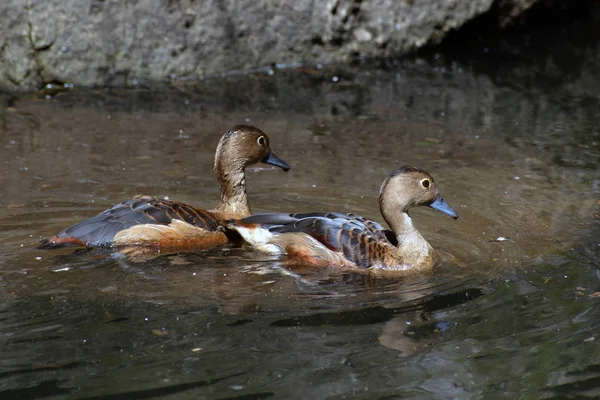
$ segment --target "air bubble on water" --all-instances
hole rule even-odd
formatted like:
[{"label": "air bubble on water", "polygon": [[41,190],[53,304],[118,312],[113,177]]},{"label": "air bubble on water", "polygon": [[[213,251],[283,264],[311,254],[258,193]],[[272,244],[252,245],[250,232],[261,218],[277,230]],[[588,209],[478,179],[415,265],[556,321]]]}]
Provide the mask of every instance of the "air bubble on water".
[{"label": "air bubble on water", "polygon": [[189,135],[185,135],[183,129],[179,129],[178,134],[179,132],[178,137],[180,139],[189,139],[190,137]]}]

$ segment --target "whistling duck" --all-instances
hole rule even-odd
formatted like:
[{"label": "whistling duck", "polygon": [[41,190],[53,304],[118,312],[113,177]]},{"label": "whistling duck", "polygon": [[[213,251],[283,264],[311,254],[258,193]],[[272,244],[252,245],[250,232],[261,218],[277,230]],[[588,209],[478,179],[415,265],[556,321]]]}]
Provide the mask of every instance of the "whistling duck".
[{"label": "whistling duck", "polygon": [[298,214],[272,213],[256,214],[242,219],[227,221],[228,228],[237,231],[250,246],[259,250],[274,254],[282,254],[305,263],[324,266],[336,266],[376,270],[407,271],[423,271],[432,269],[438,262],[439,258],[433,249],[413,225],[407,212],[412,206],[428,206],[456,219],[459,215],[441,197],[433,177],[424,170],[411,166],[405,166],[395,170],[386,178],[381,187],[379,197],[380,210],[384,219],[392,230],[388,230],[376,222],[354,214],[332,212],[328,213],[321,212]]},{"label": "whistling duck", "polygon": [[262,162],[279,167],[285,171],[289,170],[290,166],[271,151],[268,136],[261,130],[255,127],[246,125],[237,125],[222,136],[216,150],[214,170],[221,189],[221,200],[215,209],[208,211],[175,201],[146,196],[128,200],[64,230],[51,238],[42,240],[40,247],[46,249],[75,246],[143,246],[207,248],[229,242],[222,226],[224,220],[234,218],[242,218],[251,214],[245,187],[245,169],[250,165]]}]

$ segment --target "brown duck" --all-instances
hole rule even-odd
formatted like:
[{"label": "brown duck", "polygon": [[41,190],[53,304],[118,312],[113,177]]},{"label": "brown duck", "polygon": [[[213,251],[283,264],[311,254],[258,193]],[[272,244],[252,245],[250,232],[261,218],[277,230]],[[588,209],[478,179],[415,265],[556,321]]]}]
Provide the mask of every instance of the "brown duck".
[{"label": "brown duck", "polygon": [[222,136],[216,150],[214,170],[221,189],[221,202],[212,210],[208,211],[180,202],[149,197],[139,197],[116,205],[97,215],[68,228],[48,239],[43,240],[40,247],[47,249],[74,246],[143,246],[203,248],[224,244],[228,241],[222,227],[224,220],[249,216],[251,212],[246,193],[245,178],[245,169],[250,165],[261,162],[277,166],[288,172],[290,166],[271,151],[268,136],[258,128],[246,125],[240,125],[234,127]]},{"label": "brown duck", "polygon": [[456,219],[459,215],[442,199],[432,176],[423,170],[412,166],[405,166],[394,171],[384,181],[380,190],[379,199],[381,214],[392,230],[386,229],[375,221],[353,214],[331,212],[326,214],[321,212],[300,214],[269,213],[253,215],[249,217],[233,221],[228,221],[228,227],[237,231],[248,244],[257,249],[268,253],[283,254],[309,264],[378,270],[403,271],[424,271],[432,268],[438,263],[439,258],[431,246],[415,228],[407,212],[413,206],[428,206]]}]

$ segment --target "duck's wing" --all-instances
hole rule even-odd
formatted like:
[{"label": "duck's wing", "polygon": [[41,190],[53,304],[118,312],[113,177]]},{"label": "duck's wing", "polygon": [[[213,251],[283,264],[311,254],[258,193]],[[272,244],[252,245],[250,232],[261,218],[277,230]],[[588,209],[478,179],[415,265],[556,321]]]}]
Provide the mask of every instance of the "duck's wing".
[{"label": "duck's wing", "polygon": [[90,218],[68,228],[48,239],[42,241],[40,248],[52,248],[74,246],[103,246],[110,245],[117,234],[131,228],[144,225],[153,226],[161,225],[168,226],[172,224],[173,220],[178,220],[207,231],[216,231],[221,224],[220,220],[208,211],[196,208],[184,203],[170,200],[163,200],[153,197],[140,197],[116,205]]},{"label": "duck's wing", "polygon": [[344,214],[349,220],[353,220],[361,224],[380,240],[386,241],[390,243],[391,245],[396,246],[399,244],[395,235],[391,230],[387,229],[377,222],[373,220],[366,218],[356,214],[348,213]]},{"label": "duck's wing", "polygon": [[293,214],[279,213],[261,213],[252,215],[241,220],[244,224],[257,224],[276,233],[280,229],[296,229],[289,226],[295,227],[298,221],[305,220],[312,218],[321,218],[330,219],[334,221],[342,221],[361,229],[365,230],[376,237],[379,240],[387,241],[394,246],[397,246],[397,239],[392,231],[383,227],[382,225],[375,221],[353,213],[323,212],[314,212],[310,213],[297,213]]},{"label": "duck's wing", "polygon": [[[377,222],[354,214],[336,213],[315,213],[295,214],[267,213],[254,215],[235,222],[233,226],[243,227],[246,231],[237,230],[251,245],[257,245],[257,241],[263,240],[257,247],[266,248],[265,244],[274,243],[289,252],[289,248],[293,246],[298,253],[305,253],[316,250],[301,247],[310,247],[293,234],[305,234],[310,236],[331,252],[341,253],[347,261],[361,267],[368,267],[380,261],[391,244],[387,237],[386,230]],[[270,235],[260,233],[252,235],[253,231],[267,230]]]}]

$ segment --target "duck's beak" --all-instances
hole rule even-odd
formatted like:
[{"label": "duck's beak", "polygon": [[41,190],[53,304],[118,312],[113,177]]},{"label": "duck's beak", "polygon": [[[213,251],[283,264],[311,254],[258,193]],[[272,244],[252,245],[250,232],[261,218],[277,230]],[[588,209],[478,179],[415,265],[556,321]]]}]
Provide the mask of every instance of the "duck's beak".
[{"label": "duck's beak", "polygon": [[447,215],[452,217],[452,218],[456,219],[459,217],[457,212],[447,204],[439,194],[438,194],[435,200],[431,203],[428,206]]},{"label": "duck's beak", "polygon": [[271,151],[268,154],[264,159],[260,160],[264,163],[272,165],[279,167],[285,171],[288,171],[291,167],[284,161],[277,156]]}]

